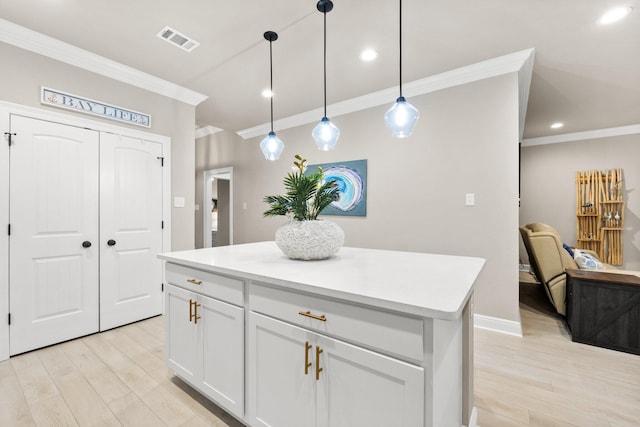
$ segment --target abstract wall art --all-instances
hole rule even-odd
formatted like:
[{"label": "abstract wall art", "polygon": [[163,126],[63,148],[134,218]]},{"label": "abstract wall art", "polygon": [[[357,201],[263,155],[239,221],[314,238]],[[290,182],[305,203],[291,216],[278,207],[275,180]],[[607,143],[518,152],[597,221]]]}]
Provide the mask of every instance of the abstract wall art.
[{"label": "abstract wall art", "polygon": [[367,182],[367,159],[311,165],[308,166],[306,173],[312,173],[317,171],[318,166],[322,168],[323,172],[323,176],[325,180],[335,180],[340,190],[339,198],[323,211],[321,215],[356,216],[366,216]]}]

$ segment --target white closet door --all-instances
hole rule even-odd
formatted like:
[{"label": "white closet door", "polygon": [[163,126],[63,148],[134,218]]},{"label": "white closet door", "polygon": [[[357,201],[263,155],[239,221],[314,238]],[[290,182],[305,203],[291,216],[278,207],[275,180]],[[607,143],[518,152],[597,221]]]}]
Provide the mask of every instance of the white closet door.
[{"label": "white closet door", "polygon": [[98,331],[98,271],[99,257],[98,228],[98,157],[99,133],[90,130],[12,115],[11,120],[11,131],[15,133],[10,151],[10,307],[11,313],[10,354],[16,354]]},{"label": "white closet door", "polygon": [[162,146],[158,143],[113,134],[101,133],[100,150],[101,165],[100,178],[100,247],[101,257],[100,290],[100,329],[105,330],[162,313],[162,264],[156,255],[162,251],[162,170],[161,166]]}]

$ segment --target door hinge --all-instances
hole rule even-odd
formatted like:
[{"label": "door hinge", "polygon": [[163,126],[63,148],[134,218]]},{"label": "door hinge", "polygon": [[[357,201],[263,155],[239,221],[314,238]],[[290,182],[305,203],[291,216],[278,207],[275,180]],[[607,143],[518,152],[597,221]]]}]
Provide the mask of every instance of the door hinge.
[{"label": "door hinge", "polygon": [[11,224],[8,224],[8,234],[10,237],[11,233]]},{"label": "door hinge", "polygon": [[16,133],[5,132],[4,135],[8,136],[7,137],[9,147],[10,146],[12,145],[12,136],[16,136]]},{"label": "door hinge", "polygon": [[164,229],[164,221],[161,221],[161,229]]},{"label": "door hinge", "polygon": [[159,156],[159,157],[156,158],[160,160],[161,160],[161,167],[165,166],[164,165],[164,157]]},{"label": "door hinge", "polygon": [[164,283],[161,283],[161,290],[163,293],[164,289]]},{"label": "door hinge", "polygon": [[8,313],[8,324],[11,325],[11,313]]}]

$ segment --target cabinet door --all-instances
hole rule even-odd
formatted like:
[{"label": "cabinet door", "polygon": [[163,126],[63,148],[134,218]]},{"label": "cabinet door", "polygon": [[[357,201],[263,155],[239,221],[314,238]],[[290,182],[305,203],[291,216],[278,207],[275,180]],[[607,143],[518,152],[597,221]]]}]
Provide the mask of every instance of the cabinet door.
[{"label": "cabinet door", "polygon": [[98,133],[91,130],[24,117],[11,115],[11,132],[16,133],[10,151],[10,217],[11,225],[9,270],[11,322],[10,339],[10,353],[16,354],[98,331],[98,279],[99,257],[98,226]]},{"label": "cabinet door", "polygon": [[196,299],[196,294],[175,286],[167,285],[165,300],[165,353],[168,367],[179,376],[192,384],[196,384],[199,377],[198,366],[198,360],[201,360],[201,352],[198,348],[198,340],[197,329],[191,316],[193,308],[192,301]]},{"label": "cabinet door", "polygon": [[206,297],[199,297],[198,302],[202,305],[197,308],[198,319],[197,328],[201,334],[202,350],[197,351],[202,354],[201,368],[202,376],[201,388],[203,392],[227,410],[241,418],[244,416],[244,309]]},{"label": "cabinet door", "polygon": [[250,316],[249,345],[249,401],[249,424],[253,426],[289,427],[315,426],[315,379],[313,366],[310,366],[305,375],[305,357],[313,365],[313,342],[315,335],[308,331],[252,312]]},{"label": "cabinet door", "polygon": [[386,426],[408,427],[413,426],[423,426],[424,412],[424,372],[422,368],[340,341],[322,336],[317,336],[316,346],[322,350],[319,363],[322,369],[317,386],[317,425],[321,427]]},{"label": "cabinet door", "polygon": [[160,143],[102,132],[100,146],[100,283],[100,330],[105,330],[160,314],[162,310],[162,264],[156,255],[162,251],[162,170],[161,165],[162,147]]}]

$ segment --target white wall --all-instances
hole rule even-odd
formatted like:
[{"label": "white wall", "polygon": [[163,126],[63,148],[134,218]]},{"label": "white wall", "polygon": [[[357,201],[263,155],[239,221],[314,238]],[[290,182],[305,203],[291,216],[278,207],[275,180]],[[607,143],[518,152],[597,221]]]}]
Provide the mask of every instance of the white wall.
[{"label": "white wall", "polygon": [[[368,192],[367,217],[331,217],[345,230],[347,246],[478,256],[488,259],[487,264],[478,281],[475,302],[476,313],[519,323],[517,260],[518,254],[517,228],[518,222],[518,90],[516,73],[505,75],[409,99],[420,111],[421,117],[413,137],[401,140],[392,138],[384,125],[383,116],[389,105],[338,117],[329,117],[342,131],[335,151],[319,152],[311,137],[312,124],[278,132],[287,147],[278,162],[266,162],[257,147],[263,136],[240,142],[235,136],[215,134],[210,140],[198,140],[198,170],[232,165],[234,169],[234,243],[273,240],[275,230],[285,218],[262,218],[267,206],[262,201],[264,196],[283,192],[282,178],[291,169],[294,153],[306,157],[310,164],[361,159],[368,159]],[[222,160],[204,153],[227,152],[220,148],[225,144],[234,148],[234,157]],[[465,193],[475,193],[476,207],[464,207]]]},{"label": "white wall", "polygon": [[[194,223],[193,208],[195,201],[195,184],[193,179],[195,152],[194,143],[195,107],[98,75],[4,43],[0,43],[0,56],[4,64],[0,69],[0,100],[91,119],[124,126],[139,130],[147,130],[152,133],[169,136],[172,141],[172,195],[186,198],[186,208],[172,208],[172,249],[177,250],[194,248]],[[152,115],[152,127],[148,129],[99,118],[40,104],[40,86],[45,86],[109,103]]]},{"label": "white wall", "polygon": [[[236,145],[240,144],[244,141],[235,133],[226,131],[222,131],[217,133],[200,138],[196,140],[195,149],[195,174],[196,204],[200,206],[200,210],[195,213],[195,248],[203,248],[203,214],[202,210],[205,205],[203,198],[203,187],[204,171],[215,169],[220,169],[234,165],[234,159],[236,155]],[[234,205],[234,215],[237,215],[236,207]],[[234,234],[234,242],[238,243],[236,240]]]},{"label": "white wall", "polygon": [[[577,171],[597,169],[602,170],[616,168],[623,168],[623,199],[626,203],[625,221],[623,235],[623,269],[640,270],[640,134],[621,136],[527,147],[522,148],[521,196],[520,225],[532,222],[543,222],[554,226],[568,245],[576,246],[576,213],[575,175]],[[528,258],[522,242],[520,242],[520,257],[524,263],[528,263]]]}]

